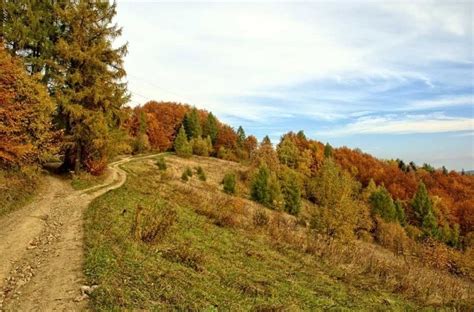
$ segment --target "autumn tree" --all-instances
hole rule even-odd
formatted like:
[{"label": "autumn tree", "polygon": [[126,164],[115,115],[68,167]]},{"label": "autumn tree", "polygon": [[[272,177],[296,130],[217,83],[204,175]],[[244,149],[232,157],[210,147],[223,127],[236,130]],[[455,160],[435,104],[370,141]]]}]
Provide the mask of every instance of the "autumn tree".
[{"label": "autumn tree", "polygon": [[174,149],[177,155],[183,157],[188,157],[192,155],[192,147],[187,138],[187,136],[183,126],[182,126],[179,131],[174,142]]},{"label": "autumn tree", "polygon": [[325,234],[331,237],[348,238],[352,238],[357,224],[357,210],[360,206],[354,199],[355,196],[354,191],[356,188],[355,182],[348,173],[340,169],[331,158],[326,158],[323,163],[315,179],[315,187],[314,189],[316,201],[319,207],[314,213],[311,224],[316,230]]},{"label": "autumn tree", "polygon": [[278,145],[277,148],[277,152],[280,163],[281,163],[291,168],[296,168],[298,164],[299,152],[299,150],[295,143],[288,136],[284,136],[281,141]]},{"label": "autumn tree", "polygon": [[41,163],[50,152],[52,136],[51,127],[51,116],[54,106],[46,91],[45,87],[39,82],[39,76],[28,76],[22,65],[17,59],[12,57],[0,46],[0,167],[9,168],[34,163]]}]

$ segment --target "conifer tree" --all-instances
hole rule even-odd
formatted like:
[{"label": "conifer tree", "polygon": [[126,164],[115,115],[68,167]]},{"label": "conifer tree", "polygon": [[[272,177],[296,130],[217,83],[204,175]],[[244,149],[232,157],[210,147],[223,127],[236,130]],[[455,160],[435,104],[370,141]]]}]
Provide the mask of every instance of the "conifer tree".
[{"label": "conifer tree", "polygon": [[396,218],[400,224],[400,225],[405,226],[406,224],[406,217],[402,202],[400,200],[396,200],[394,204],[395,204]]},{"label": "conifer tree", "polygon": [[328,143],[327,142],[324,148],[324,154],[325,158],[329,158],[332,157],[333,151],[333,150],[332,146]]},{"label": "conifer tree", "polygon": [[284,200],[284,210],[289,213],[295,215],[299,213],[301,206],[301,188],[298,182],[298,175],[294,170],[288,169],[283,171],[282,175],[281,184],[281,188]]},{"label": "conifer tree", "polygon": [[218,136],[218,122],[215,116],[211,113],[208,114],[203,130],[203,135],[207,137],[208,135],[210,138],[213,146],[215,144]]},{"label": "conifer tree", "polygon": [[246,138],[246,135],[244,130],[241,125],[238,129],[237,132],[237,143],[238,147],[242,148]]},{"label": "conifer tree", "polygon": [[428,194],[428,192],[424,183],[420,181],[417,191],[414,196],[412,202],[412,206],[415,216],[425,235],[430,236],[437,236],[437,221],[436,217],[433,212],[433,203],[431,199]]},{"label": "conifer tree", "polygon": [[265,164],[259,166],[257,173],[254,176],[252,180],[251,189],[251,195],[252,199],[256,201],[265,205],[269,206],[271,202],[270,191],[268,184],[268,181],[270,177],[270,172],[268,168]]},{"label": "conifer tree", "polygon": [[177,155],[181,157],[188,157],[192,155],[192,147],[187,138],[186,133],[183,126],[181,126],[177,135],[174,142],[174,149]]},{"label": "conifer tree", "polygon": [[122,80],[126,73],[123,67],[123,58],[127,52],[127,46],[112,47],[112,43],[114,39],[121,35],[121,29],[112,23],[116,12],[116,6],[107,2],[96,2],[81,1],[68,3],[56,11],[66,30],[60,37],[55,47],[57,64],[59,65],[59,75],[53,80],[57,87],[55,94],[59,107],[58,114],[65,131],[66,145],[65,168],[73,165],[77,169],[83,164],[90,172],[97,164],[104,169],[107,159],[107,145],[109,128],[116,127],[119,121],[120,109],[128,100],[126,85]]},{"label": "conifer tree", "polygon": [[378,215],[383,219],[388,222],[392,222],[397,220],[397,213],[395,205],[393,201],[389,192],[382,186],[380,186],[377,191],[374,192],[369,198],[369,202],[371,206],[371,210],[373,215]]},{"label": "conifer tree", "polygon": [[188,139],[196,138],[200,138],[202,135],[202,130],[199,117],[198,111],[194,106],[185,116],[183,120],[184,129],[185,129]]}]

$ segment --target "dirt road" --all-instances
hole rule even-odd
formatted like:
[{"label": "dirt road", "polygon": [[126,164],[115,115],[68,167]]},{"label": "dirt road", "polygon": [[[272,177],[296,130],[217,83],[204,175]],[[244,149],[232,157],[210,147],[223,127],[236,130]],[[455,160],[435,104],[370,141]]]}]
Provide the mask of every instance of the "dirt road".
[{"label": "dirt road", "polygon": [[[120,169],[119,165],[134,159],[129,157],[109,165],[110,173],[106,180],[103,184],[85,190],[77,191],[71,188],[70,181],[53,176],[47,176],[44,181],[44,185],[40,194],[32,203],[0,219],[0,311],[75,311],[84,309],[86,301],[81,294],[81,288],[85,282],[82,269],[83,259],[83,221],[82,214],[89,203],[95,198],[110,190],[120,187],[126,181],[126,172]],[[151,155],[142,158],[155,156]]]}]

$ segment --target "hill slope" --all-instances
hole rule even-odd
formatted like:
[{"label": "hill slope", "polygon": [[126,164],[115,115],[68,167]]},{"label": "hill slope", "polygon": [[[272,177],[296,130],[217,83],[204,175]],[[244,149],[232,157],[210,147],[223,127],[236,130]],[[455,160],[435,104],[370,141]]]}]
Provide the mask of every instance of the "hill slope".
[{"label": "hill slope", "polygon": [[[219,183],[226,172],[245,170],[241,165],[221,160],[198,157],[187,159],[167,156],[167,170],[159,170],[154,161],[150,159],[129,163],[123,167],[129,177],[123,187],[110,192],[92,202],[85,215],[86,252],[85,273],[90,284],[96,284],[100,287],[93,294],[90,307],[96,310],[122,309],[235,310],[273,311],[278,310],[317,310],[335,308],[347,308],[353,310],[412,310],[430,306],[468,306],[473,303],[468,291],[472,284],[442,273],[416,267],[406,269],[407,265],[391,253],[370,244],[357,243],[352,246],[325,243],[305,237],[305,230],[294,217],[269,210],[243,198],[222,194]],[[201,181],[194,175],[187,183],[180,179],[183,170],[201,165],[208,178],[206,182]],[[244,194],[245,190],[238,187],[238,194]]]}]

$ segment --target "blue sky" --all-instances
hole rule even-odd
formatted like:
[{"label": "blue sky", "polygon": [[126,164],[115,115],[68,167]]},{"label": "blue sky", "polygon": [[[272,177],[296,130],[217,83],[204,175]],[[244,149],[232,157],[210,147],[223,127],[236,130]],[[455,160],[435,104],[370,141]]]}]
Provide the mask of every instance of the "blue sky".
[{"label": "blue sky", "polygon": [[474,169],[474,95],[473,2],[404,1],[385,3],[354,1],[326,1],[297,3],[264,1],[242,2],[136,2],[119,1],[116,22],[124,29],[120,40],[129,42],[129,52],[125,62],[132,99],[130,105],[138,105],[152,99],[185,102],[213,112],[222,120],[236,127],[240,125],[260,139],[267,134],[276,142],[284,132],[303,130],[309,137],[338,146],[358,147],[381,158],[398,158],[419,163],[428,162],[436,166],[446,165],[450,169]]}]

